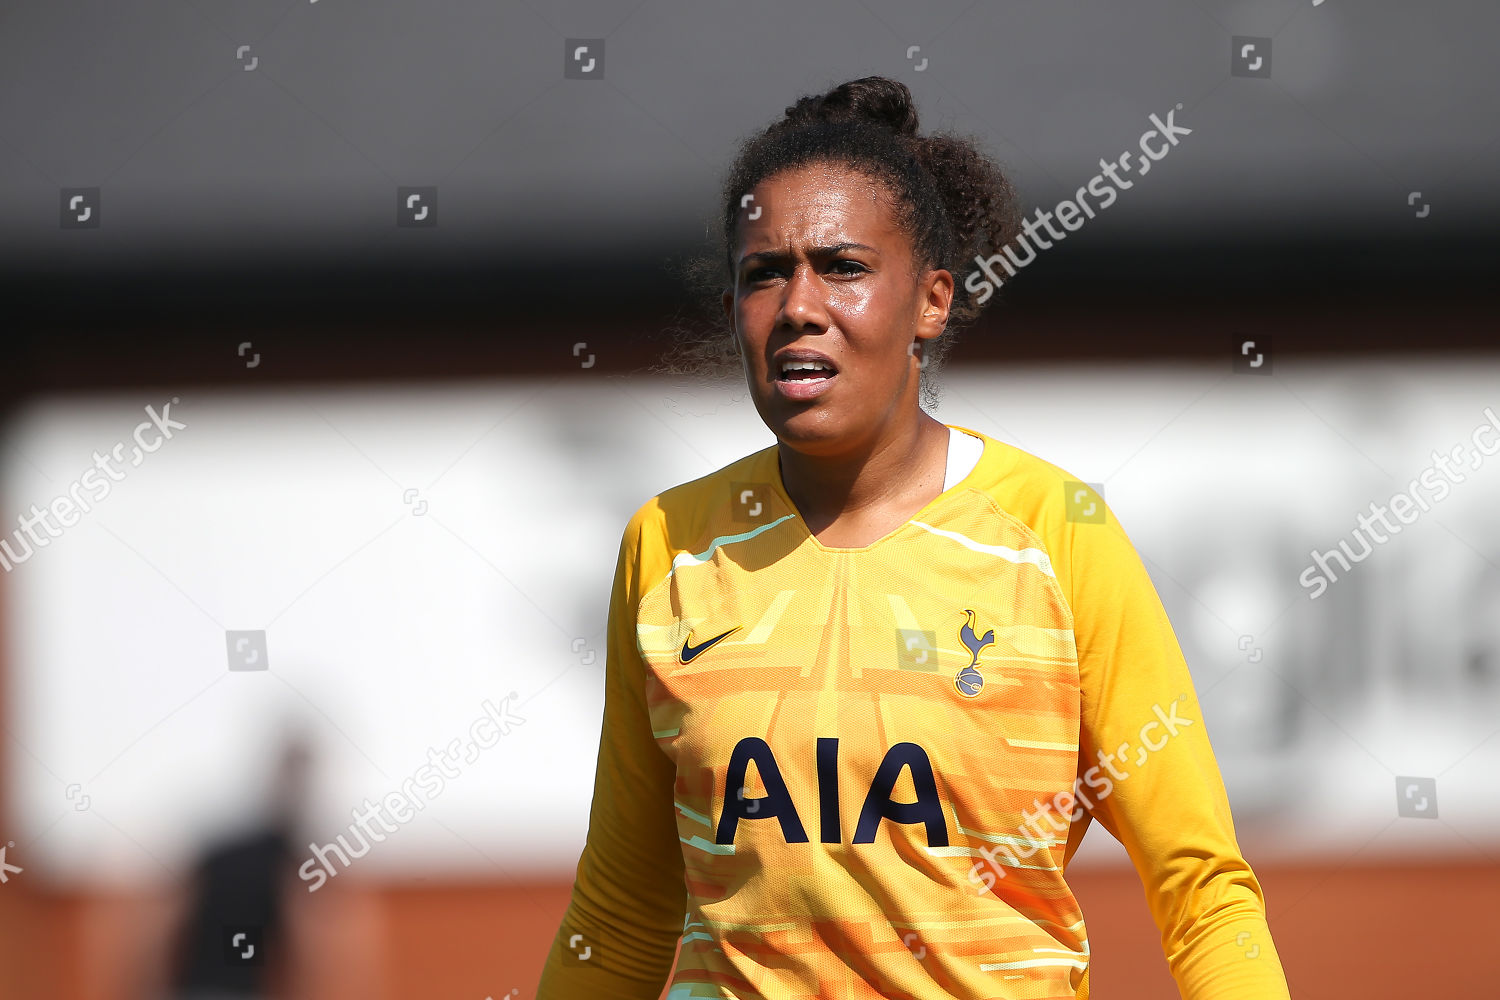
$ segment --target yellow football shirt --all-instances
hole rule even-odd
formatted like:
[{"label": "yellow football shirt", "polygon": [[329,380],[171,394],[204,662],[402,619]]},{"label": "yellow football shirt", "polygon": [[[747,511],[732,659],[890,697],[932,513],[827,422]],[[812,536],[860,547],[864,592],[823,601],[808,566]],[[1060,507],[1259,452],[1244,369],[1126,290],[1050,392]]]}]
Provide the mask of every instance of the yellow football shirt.
[{"label": "yellow football shirt", "polygon": [[649,500],[631,518],[621,540],[609,610],[602,731],[588,833],[571,901],[546,962],[538,1000],[656,1000],[682,941],[669,997],[750,1000],[1056,1000],[1088,996],[1089,949],[1083,916],[1064,873],[1093,818],[1124,844],[1142,880],[1170,970],[1186,1000],[1276,1000],[1290,995],[1265,918],[1262,889],[1237,846],[1229,806],[1185,662],[1155,589],[1130,540],[1101,499],[1059,467],[972,429],[947,425],[984,441],[979,463],[904,524],[864,548],[827,547],[812,536],[785,491],[775,444]]}]

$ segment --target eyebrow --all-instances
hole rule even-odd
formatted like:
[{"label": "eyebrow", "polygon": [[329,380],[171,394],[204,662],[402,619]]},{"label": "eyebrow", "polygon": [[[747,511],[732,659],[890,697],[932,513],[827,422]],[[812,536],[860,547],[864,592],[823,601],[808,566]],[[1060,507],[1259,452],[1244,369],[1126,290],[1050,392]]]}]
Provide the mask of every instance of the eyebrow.
[{"label": "eyebrow", "polygon": [[[829,256],[846,250],[855,249],[879,253],[876,248],[856,242],[843,242],[835,244],[808,248],[809,256]],[[787,251],[778,249],[757,252],[745,255],[739,262],[740,268],[751,263],[782,260],[791,255]]]}]

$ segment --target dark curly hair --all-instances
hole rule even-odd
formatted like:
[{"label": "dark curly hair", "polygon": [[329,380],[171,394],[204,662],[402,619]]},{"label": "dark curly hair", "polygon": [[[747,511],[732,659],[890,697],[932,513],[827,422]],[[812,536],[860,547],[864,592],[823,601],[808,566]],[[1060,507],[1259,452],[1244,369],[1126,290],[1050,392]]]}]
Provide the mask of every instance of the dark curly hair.
[{"label": "dark curly hair", "polygon": [[886,77],[872,76],[845,82],[819,96],[804,96],[784,111],[786,115],[743,143],[723,185],[720,210],[712,228],[713,249],[676,267],[713,327],[708,333],[688,323],[675,327],[677,339],[653,372],[709,378],[744,377],[730,328],[723,314],[722,293],[734,285],[733,259],[743,199],[761,181],[780,172],[813,163],[825,163],[857,171],[883,186],[891,199],[896,223],[911,240],[916,271],[942,268],[954,273],[955,285],[945,332],[927,343],[919,387],[923,403],[934,408],[939,400],[934,380],[957,330],[978,318],[980,307],[963,285],[963,262],[992,255],[1019,233],[1019,212],[1014,188],[995,163],[980,150],[977,141],[949,133],[918,135],[918,115],[908,86]]}]

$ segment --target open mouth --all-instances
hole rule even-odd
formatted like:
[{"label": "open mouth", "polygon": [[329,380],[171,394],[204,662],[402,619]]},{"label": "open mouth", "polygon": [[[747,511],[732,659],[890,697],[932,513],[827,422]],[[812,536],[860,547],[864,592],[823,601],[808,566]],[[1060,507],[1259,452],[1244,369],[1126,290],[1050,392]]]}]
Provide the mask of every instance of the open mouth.
[{"label": "open mouth", "polygon": [[789,362],[783,365],[782,370],[777,376],[777,381],[788,382],[807,382],[824,381],[832,378],[838,373],[828,365],[818,362]]},{"label": "open mouth", "polygon": [[814,400],[830,390],[830,386],[837,378],[837,372],[829,362],[815,359],[791,359],[783,362],[775,380],[777,394],[785,400],[801,402]]}]

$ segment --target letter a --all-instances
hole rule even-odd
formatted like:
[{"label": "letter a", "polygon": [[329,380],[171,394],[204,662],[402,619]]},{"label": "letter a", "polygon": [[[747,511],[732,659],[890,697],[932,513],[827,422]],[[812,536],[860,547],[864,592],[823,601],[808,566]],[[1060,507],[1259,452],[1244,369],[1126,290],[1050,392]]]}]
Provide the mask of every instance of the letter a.
[{"label": "letter a", "polygon": [[[745,737],[734,747],[727,767],[724,803],[715,836],[715,844],[733,844],[739,819],[762,819],[774,816],[778,818],[786,843],[805,843],[809,839],[794,807],[771,750],[764,740],[756,737]],[[764,797],[748,798],[742,796],[748,763],[753,760],[767,793]]]},{"label": "letter a", "polygon": [[[929,847],[948,846],[949,842],[943,810],[936,788],[934,775],[926,752],[916,743],[902,742],[891,747],[880,764],[861,810],[853,843],[873,843],[882,818],[905,824],[925,822]],[[910,767],[917,800],[910,803],[894,802],[890,797],[903,767]]]}]

